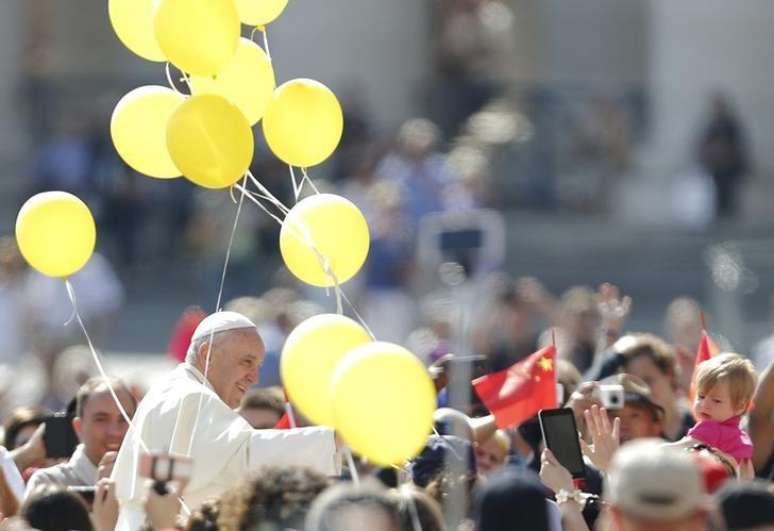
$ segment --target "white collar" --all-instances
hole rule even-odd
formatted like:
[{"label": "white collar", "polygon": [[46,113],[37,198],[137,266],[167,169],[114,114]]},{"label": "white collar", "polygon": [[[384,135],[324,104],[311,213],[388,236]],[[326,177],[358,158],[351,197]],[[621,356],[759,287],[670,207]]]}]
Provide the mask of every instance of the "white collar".
[{"label": "white collar", "polygon": [[208,389],[214,392],[216,392],[211,384],[199,370],[194,366],[186,362],[182,362],[179,366],[197,381],[203,385]]},{"label": "white collar", "polygon": [[97,480],[97,474],[98,472],[97,465],[92,462],[86,453],[84,444],[79,444],[76,448],[68,462],[68,464],[76,475],[86,484],[95,484]]}]

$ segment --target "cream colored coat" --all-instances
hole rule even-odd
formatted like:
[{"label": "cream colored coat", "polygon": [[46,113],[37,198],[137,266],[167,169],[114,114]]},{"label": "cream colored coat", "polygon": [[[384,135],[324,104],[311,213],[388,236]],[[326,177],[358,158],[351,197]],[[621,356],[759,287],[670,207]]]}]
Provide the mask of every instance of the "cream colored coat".
[{"label": "cream colored coat", "polygon": [[[193,509],[207,498],[215,497],[237,484],[250,472],[265,464],[306,466],[326,475],[338,475],[340,468],[333,432],[330,428],[305,428],[290,430],[255,430],[241,417],[221,400],[196,367],[183,363],[173,370],[166,382],[151,389],[139,406],[119,452],[112,474],[121,508],[117,530],[128,531],[138,529],[144,521],[143,499],[146,481],[137,474],[140,456],[143,450],[138,438],[138,433],[148,449],[190,455],[194,464],[191,478],[183,493],[186,506]],[[197,424],[196,416],[201,399],[201,411]]]}]

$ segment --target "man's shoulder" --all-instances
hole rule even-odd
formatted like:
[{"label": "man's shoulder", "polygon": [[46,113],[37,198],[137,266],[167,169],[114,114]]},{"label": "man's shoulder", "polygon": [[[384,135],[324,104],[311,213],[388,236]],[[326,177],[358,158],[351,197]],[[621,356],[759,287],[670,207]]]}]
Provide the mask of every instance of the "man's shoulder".
[{"label": "man's shoulder", "polygon": [[35,471],[30,478],[27,485],[27,494],[42,487],[53,486],[58,487],[79,486],[84,484],[82,480],[74,473],[73,468],[69,463],[65,462]]}]

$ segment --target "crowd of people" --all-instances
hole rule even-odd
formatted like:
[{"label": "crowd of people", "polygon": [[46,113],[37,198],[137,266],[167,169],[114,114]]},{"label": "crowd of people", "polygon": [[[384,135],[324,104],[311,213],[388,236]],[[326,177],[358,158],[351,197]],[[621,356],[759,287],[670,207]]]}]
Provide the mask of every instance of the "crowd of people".
[{"label": "crowd of people", "polygon": [[[704,336],[700,305],[691,299],[677,298],[667,309],[664,336],[626,331],[632,301],[612,285],[572,288],[557,299],[535,279],[514,280],[498,275],[482,284],[479,318],[473,320],[472,357],[451,353],[455,330],[453,312],[435,311],[409,338],[436,385],[438,400],[434,428],[420,454],[398,467],[378,467],[357,456],[351,462],[332,429],[312,426],[287,429],[288,408],[278,373],[283,340],[298,323],[321,309],[289,288],[276,288],[259,297],[241,297],[228,302],[226,310],[209,316],[190,308],[171,333],[170,354],[182,363],[160,385],[147,389],[139,381],[104,380],[86,363],[62,386],[72,393],[64,408],[77,440],[66,456],[55,453],[48,412],[36,402],[4,408],[1,491],[3,526],[10,529],[255,529],[358,530],[367,528],[401,531],[448,529],[509,530],[762,530],[774,527],[774,367],[771,352],[762,351],[754,361],[714,346],[709,360],[693,367]],[[501,426],[472,389],[466,406],[451,408],[460,373],[474,378],[510,367],[552,342],[557,350],[558,405],[573,411],[584,456],[584,478],[576,479],[545,445],[537,415],[515,426]],[[168,466],[170,456],[187,455],[193,462],[177,457],[178,474],[143,462],[147,449]],[[603,405],[602,387],[621,386],[623,402]],[[295,410],[293,420],[303,427],[306,420]]]}]

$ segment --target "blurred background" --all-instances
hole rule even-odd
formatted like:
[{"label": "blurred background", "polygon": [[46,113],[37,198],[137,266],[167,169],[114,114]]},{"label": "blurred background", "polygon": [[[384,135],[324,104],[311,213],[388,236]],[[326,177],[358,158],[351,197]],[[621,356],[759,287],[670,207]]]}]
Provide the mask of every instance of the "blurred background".
[{"label": "blurred background", "polygon": [[[267,31],[278,82],[306,76],[330,85],[344,106],[345,132],[335,156],[309,173],[319,188],[348,196],[365,212],[372,232],[370,260],[344,291],[379,339],[401,342],[429,361],[448,351],[488,355],[493,343],[522,345],[525,352],[538,343],[541,330],[572,318],[597,322],[594,293],[602,282],[612,282],[634,301],[626,329],[660,333],[675,341],[679,326],[696,326],[698,307],[676,297],[689,297],[705,308],[708,330],[728,347],[769,360],[772,352],[763,341],[771,331],[774,200],[774,70],[766,67],[773,39],[774,2],[710,0],[358,0],[293,0]],[[135,174],[117,158],[109,136],[110,114],[121,95],[142,84],[166,84],[164,65],[140,60],[120,44],[109,25],[106,0],[1,0],[0,7],[0,219],[3,235],[12,236],[16,213],[25,199],[42,190],[61,189],[75,193],[89,204],[98,222],[98,254],[74,282],[86,323],[111,367],[147,385],[154,371],[170,365],[176,340],[197,317],[191,306],[213,312],[235,206],[228,193],[199,190],[183,178],[165,182]],[[54,405],[58,375],[74,381],[93,369],[87,351],[66,349],[81,342],[63,286],[28,270],[9,239],[3,242],[0,278],[0,388],[25,364],[39,367],[16,393],[41,394]],[[301,287],[285,271],[278,253],[278,225],[256,208],[245,208],[238,228],[222,299],[259,320],[270,354],[263,382],[277,384],[276,361],[285,334],[305,316],[336,309],[332,294]],[[258,126],[253,173],[288,205],[294,201],[288,169],[267,152]]]}]

